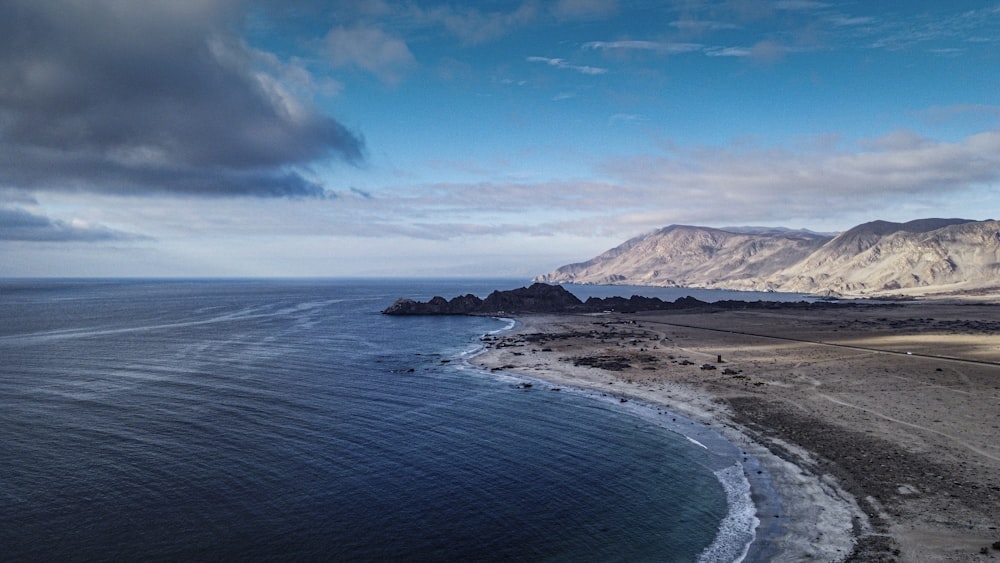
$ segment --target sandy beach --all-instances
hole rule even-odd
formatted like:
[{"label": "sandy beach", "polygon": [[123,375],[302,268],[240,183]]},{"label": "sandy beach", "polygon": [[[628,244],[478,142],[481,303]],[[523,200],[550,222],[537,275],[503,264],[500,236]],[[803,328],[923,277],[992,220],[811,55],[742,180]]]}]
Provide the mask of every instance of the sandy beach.
[{"label": "sandy beach", "polygon": [[560,386],[589,389],[618,398],[661,406],[719,433],[746,452],[744,463],[761,524],[748,560],[793,561],[981,561],[1000,557],[1000,368],[1000,306],[976,302],[930,301],[889,304],[846,305],[832,309],[716,310],[587,315],[525,315],[515,331],[485,339],[486,350],[472,362],[485,369],[521,374]]}]

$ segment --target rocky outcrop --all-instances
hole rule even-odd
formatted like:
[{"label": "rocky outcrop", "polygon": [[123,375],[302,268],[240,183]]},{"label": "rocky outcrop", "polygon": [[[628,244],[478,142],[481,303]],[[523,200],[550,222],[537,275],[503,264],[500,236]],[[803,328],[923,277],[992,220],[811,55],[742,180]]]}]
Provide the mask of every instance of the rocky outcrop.
[{"label": "rocky outcrop", "polygon": [[381,312],[387,315],[470,315],[497,316],[538,313],[592,313],[609,311],[627,313],[642,311],[736,309],[807,308],[838,306],[829,303],[791,302],[766,302],[723,301],[708,303],[689,296],[680,298],[672,302],[644,296],[598,298],[592,297],[583,302],[562,286],[536,283],[528,287],[505,291],[494,291],[484,300],[472,295],[459,296],[450,300],[437,296],[426,302],[421,302],[405,298],[400,299]]},{"label": "rocky outcrop", "polygon": [[534,313],[563,312],[577,309],[583,306],[583,302],[563,287],[540,283],[536,283],[531,286],[507,291],[493,291],[485,300],[471,294],[457,297],[450,300],[437,296],[426,302],[419,302],[409,299],[400,299],[382,312],[388,315],[491,315],[514,314],[528,312]]},{"label": "rocky outcrop", "polygon": [[678,286],[724,289],[813,293],[834,296],[873,296],[899,293],[914,295],[933,293],[996,290],[1000,285],[1000,222],[958,219],[924,219],[903,223],[876,221],[863,224],[835,236],[803,231],[748,229],[716,229],[701,227],[673,226],[635,238],[588,261],[564,266],[550,273],[539,276],[535,280],[553,283]]}]

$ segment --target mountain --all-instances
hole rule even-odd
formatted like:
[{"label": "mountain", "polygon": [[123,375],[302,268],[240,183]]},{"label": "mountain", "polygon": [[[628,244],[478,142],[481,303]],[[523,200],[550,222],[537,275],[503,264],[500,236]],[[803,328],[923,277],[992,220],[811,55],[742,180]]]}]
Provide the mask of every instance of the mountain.
[{"label": "mountain", "polygon": [[1000,287],[1000,222],[957,219],[923,219],[904,223],[878,221],[862,224],[835,236],[799,230],[742,227],[725,229],[675,225],[635,238],[588,261],[565,266],[536,278],[536,282],[563,283],[677,286],[853,295],[920,294],[982,290]]},{"label": "mountain", "polygon": [[845,294],[874,294],[890,292],[924,293],[931,291],[978,289],[1000,286],[1000,223],[993,221],[978,222],[959,219],[925,219],[901,224],[877,221],[860,225],[842,233],[805,260],[773,277],[770,281],[785,291],[814,291],[826,289]]},{"label": "mountain", "polygon": [[756,281],[766,279],[803,260],[831,240],[830,236],[804,231],[773,231],[737,232],[703,227],[674,225],[632,239],[588,261],[564,266],[551,273],[536,277],[536,281],[551,283],[571,283],[735,288],[746,289],[756,288]]}]

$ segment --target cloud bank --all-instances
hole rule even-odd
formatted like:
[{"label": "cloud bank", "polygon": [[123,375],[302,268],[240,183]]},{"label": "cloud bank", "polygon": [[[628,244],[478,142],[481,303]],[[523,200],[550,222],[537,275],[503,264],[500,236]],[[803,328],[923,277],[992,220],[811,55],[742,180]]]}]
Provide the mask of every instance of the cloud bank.
[{"label": "cloud bank", "polygon": [[[1000,180],[1000,131],[983,132],[952,142],[933,140],[905,130],[866,140],[852,147],[833,147],[829,142],[803,143],[798,148],[741,145],[680,147],[665,143],[661,151],[640,156],[609,157],[597,166],[596,175],[586,180],[561,179],[539,182],[513,182],[441,183],[399,186],[351,207],[350,214],[337,222],[344,231],[360,236],[378,236],[389,233],[418,238],[441,239],[520,233],[533,235],[628,236],[681,221],[713,225],[758,223],[800,227],[787,221],[803,221],[806,227],[820,223],[833,228],[846,228],[851,224],[830,223],[831,219],[853,217],[870,220],[874,211],[878,217],[900,220],[939,213],[939,208],[956,197],[979,193],[983,201],[996,203],[1000,196],[995,186]],[[983,219],[974,207],[967,218]]]},{"label": "cloud bank", "polygon": [[303,166],[329,157],[357,163],[363,159],[363,139],[332,118],[320,113],[304,94],[280,79],[304,70],[246,45],[227,28],[237,15],[237,2],[221,0],[146,3],[120,0],[96,0],[88,3],[9,0],[0,6],[0,162],[0,187],[36,190],[81,190],[125,194],[160,192],[196,195],[260,196],[319,196],[325,189],[304,175]]},{"label": "cloud bank", "polygon": [[22,209],[9,207],[0,207],[0,241],[49,242],[97,242],[138,240],[144,238],[103,227],[51,219],[46,217],[34,214]]}]

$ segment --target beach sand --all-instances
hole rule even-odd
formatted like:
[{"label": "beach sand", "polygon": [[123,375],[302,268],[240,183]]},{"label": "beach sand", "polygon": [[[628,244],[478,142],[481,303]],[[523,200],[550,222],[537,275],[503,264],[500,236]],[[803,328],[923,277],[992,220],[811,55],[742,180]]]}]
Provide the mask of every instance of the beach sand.
[{"label": "beach sand", "polygon": [[748,454],[744,469],[750,479],[761,524],[749,560],[790,561],[977,561],[1000,557],[1000,505],[1000,305],[919,300],[900,304],[846,305],[832,309],[716,310],[589,315],[526,315],[514,332],[485,338],[486,350],[472,362],[485,369],[521,374],[562,386],[588,389],[612,396],[661,406],[720,433]]}]

